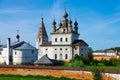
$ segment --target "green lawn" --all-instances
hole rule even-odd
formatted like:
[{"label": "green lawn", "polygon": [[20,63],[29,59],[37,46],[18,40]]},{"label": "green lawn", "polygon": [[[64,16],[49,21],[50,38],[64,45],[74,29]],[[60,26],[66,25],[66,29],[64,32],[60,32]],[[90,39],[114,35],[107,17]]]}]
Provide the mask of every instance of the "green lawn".
[{"label": "green lawn", "polygon": [[116,66],[92,66],[94,65],[88,66],[87,65],[84,67],[90,69],[95,68],[105,70],[120,70],[120,67]]},{"label": "green lawn", "polygon": [[0,80],[76,80],[74,79],[66,78],[64,77],[58,78],[50,76],[29,76],[31,75],[26,76],[14,75],[5,75],[1,74],[0,76]]}]

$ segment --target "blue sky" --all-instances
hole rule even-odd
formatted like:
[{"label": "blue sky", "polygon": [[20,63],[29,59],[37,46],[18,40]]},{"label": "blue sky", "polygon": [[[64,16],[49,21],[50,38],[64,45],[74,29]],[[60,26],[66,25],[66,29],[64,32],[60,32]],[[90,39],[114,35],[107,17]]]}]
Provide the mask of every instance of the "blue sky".
[{"label": "blue sky", "polygon": [[120,4],[120,0],[0,0],[0,44],[6,44],[6,40],[8,37],[12,38],[12,42],[16,41],[15,37],[17,32],[17,30],[19,30],[20,38],[21,42],[23,40],[30,43],[35,46],[35,44],[36,38],[40,23],[42,17],[44,17],[44,22],[49,36],[52,29],[51,30],[52,24],[52,22],[55,17],[57,24],[58,25],[60,21],[61,20],[64,18],[62,17],[64,10],[65,5],[66,7],[66,9],[69,15],[69,16],[73,21],[74,23],[75,18],[77,18],[79,25],[79,29],[80,35],[79,39],[82,39],[86,41],[89,45],[91,47],[95,50],[100,49],[104,49],[117,46],[120,46]]}]

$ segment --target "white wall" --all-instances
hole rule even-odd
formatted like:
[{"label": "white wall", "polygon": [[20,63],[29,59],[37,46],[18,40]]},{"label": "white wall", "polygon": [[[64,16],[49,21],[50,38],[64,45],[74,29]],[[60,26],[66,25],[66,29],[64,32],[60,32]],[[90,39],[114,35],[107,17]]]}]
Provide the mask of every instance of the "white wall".
[{"label": "white wall", "polygon": [[[73,56],[72,47],[70,46],[51,46],[45,47],[41,46],[40,49],[41,50],[42,50],[41,54],[39,54],[39,58],[46,54],[47,54],[49,58],[54,59],[55,59],[55,54],[57,54],[57,60],[61,60],[60,54],[61,55],[62,53],[62,60],[66,61],[71,60]],[[69,55],[68,56],[67,60],[66,58],[65,60],[65,54]],[[61,51],[61,49],[62,49],[62,50]]]},{"label": "white wall", "polygon": [[[37,56],[38,56],[37,50],[17,50],[13,50],[13,64],[18,64],[27,63],[31,63],[35,62],[38,58]],[[33,53],[31,52],[33,51]]]}]

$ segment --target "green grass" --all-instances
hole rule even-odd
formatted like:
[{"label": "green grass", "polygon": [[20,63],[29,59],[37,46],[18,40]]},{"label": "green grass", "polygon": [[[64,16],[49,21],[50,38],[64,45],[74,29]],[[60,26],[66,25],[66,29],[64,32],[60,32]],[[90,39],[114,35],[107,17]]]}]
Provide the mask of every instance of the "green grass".
[{"label": "green grass", "polygon": [[[98,65],[97,66],[93,65],[84,65],[84,68],[88,68],[89,69],[95,68],[103,70],[120,70],[120,66],[106,66],[102,63],[98,63]],[[67,62],[63,65],[66,67],[70,67],[69,64],[71,63]]]},{"label": "green grass", "polygon": [[90,69],[95,68],[103,70],[120,70],[120,67],[116,66],[95,66],[91,65],[93,66],[87,66],[87,65],[84,67]]},{"label": "green grass", "polygon": [[29,75],[27,76],[13,75],[6,75],[0,74],[0,80],[74,80],[76,79],[72,79],[63,77],[59,78],[50,76],[33,76]]}]

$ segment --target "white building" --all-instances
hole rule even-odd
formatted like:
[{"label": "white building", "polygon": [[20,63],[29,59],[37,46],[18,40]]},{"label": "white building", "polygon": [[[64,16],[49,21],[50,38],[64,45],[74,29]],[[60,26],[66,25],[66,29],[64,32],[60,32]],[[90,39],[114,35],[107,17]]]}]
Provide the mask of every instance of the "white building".
[{"label": "white building", "polygon": [[74,56],[76,54],[78,54],[80,56],[87,56],[88,54],[88,45],[85,41],[81,40],[79,40],[79,36],[80,34],[78,32],[78,25],[77,20],[75,20],[74,25],[74,27],[73,27],[71,19],[69,20],[67,19],[68,15],[66,11],[66,9],[63,16],[64,19],[59,23],[59,27],[56,27],[56,23],[55,19],[53,20],[52,25],[52,31],[50,35],[51,35],[51,41],[48,40],[48,36],[46,31],[44,23],[43,18],[42,19],[39,30],[36,42],[36,46],[38,49],[38,58],[39,58],[47,54],[47,55],[50,59],[54,59],[59,60],[67,61],[71,60]]},{"label": "white building", "polygon": [[93,58],[99,60],[105,60],[103,59],[110,60],[112,58],[118,59],[119,57],[118,52],[113,50],[106,50],[102,51],[96,51],[91,54],[93,54]]},{"label": "white building", "polygon": [[32,46],[28,43],[23,41],[19,42],[19,35],[16,36],[17,40],[17,41],[13,43],[12,44],[9,37],[7,40],[7,45],[1,45],[0,48],[0,64],[8,64],[6,65],[12,64],[16,65],[17,64],[33,64],[38,58],[38,53],[36,48]]}]

